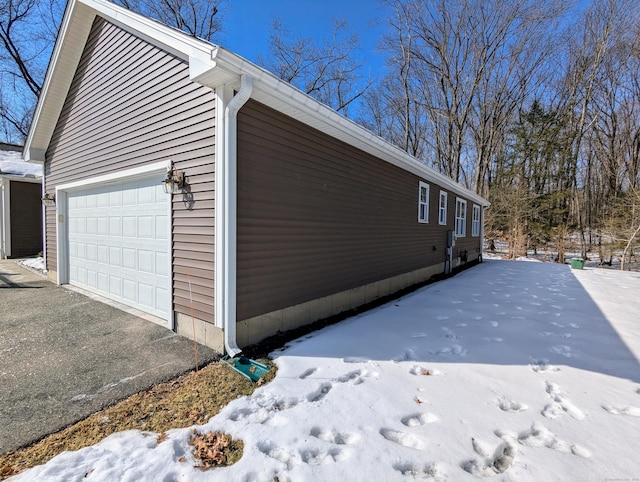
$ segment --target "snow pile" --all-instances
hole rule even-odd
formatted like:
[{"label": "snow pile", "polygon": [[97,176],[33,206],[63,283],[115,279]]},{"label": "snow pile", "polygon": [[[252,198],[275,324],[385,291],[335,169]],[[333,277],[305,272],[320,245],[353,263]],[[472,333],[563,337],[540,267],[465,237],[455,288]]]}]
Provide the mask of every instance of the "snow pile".
[{"label": "snow pile", "polygon": [[232,402],[198,431],[224,431],[244,441],[244,456],[235,466],[198,471],[189,446],[190,429],[172,430],[159,444],[156,436],[135,431],[116,434],[94,446],[62,455],[17,477],[15,481],[38,480],[298,481],[302,480],[399,481],[419,479],[463,481],[492,476],[509,481],[572,480],[634,480],[640,473],[637,449],[640,438],[640,332],[640,274],[592,269],[576,271],[556,264],[490,260],[445,281],[435,283],[371,311],[302,338],[275,355],[279,370],[276,379],[250,396]]},{"label": "snow pile", "polygon": [[43,257],[37,257],[33,258],[27,258],[19,260],[20,265],[31,269],[37,271],[41,272],[45,272],[45,265]]},{"label": "snow pile", "polygon": [[42,177],[42,165],[23,161],[20,152],[12,151],[4,151],[0,150],[0,175],[4,174],[13,176],[30,177]]}]

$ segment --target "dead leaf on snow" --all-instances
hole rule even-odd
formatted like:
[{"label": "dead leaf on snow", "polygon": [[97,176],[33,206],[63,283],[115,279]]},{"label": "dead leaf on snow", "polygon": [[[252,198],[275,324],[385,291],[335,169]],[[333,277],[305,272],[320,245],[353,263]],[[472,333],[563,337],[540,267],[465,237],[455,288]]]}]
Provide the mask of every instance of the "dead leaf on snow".
[{"label": "dead leaf on snow", "polygon": [[188,443],[193,446],[194,456],[199,462],[198,468],[205,469],[217,466],[223,466],[228,464],[228,453],[235,450],[235,445],[239,442],[234,442],[230,435],[217,432],[210,432],[203,434],[195,432]]},{"label": "dead leaf on snow", "polygon": [[166,432],[162,432],[157,438],[156,443],[159,444],[165,441],[168,437]]}]

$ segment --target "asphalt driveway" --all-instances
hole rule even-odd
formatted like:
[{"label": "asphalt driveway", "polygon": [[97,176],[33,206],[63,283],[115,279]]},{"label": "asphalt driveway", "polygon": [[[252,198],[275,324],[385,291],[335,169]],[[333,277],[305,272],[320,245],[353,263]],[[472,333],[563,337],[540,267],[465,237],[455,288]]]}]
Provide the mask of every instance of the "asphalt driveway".
[{"label": "asphalt driveway", "polygon": [[[123,398],[194,368],[195,360],[193,342],[151,322],[90,298],[81,293],[57,286],[37,274],[23,268],[11,260],[0,260],[0,454],[21,447],[59,430]],[[215,358],[215,351],[198,345],[198,360],[202,364]]]}]

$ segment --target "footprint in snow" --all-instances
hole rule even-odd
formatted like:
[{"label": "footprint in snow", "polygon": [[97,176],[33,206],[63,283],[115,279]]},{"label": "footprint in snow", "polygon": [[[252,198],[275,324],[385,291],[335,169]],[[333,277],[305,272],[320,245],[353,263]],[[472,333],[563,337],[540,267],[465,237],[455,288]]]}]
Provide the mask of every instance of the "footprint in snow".
[{"label": "footprint in snow", "polygon": [[489,477],[505,473],[513,464],[517,450],[515,446],[509,442],[503,442],[498,445],[496,449],[492,451],[488,444],[472,437],[472,445],[476,453],[484,458],[484,460],[470,460],[460,464],[463,469],[475,476],[480,476]]},{"label": "footprint in snow", "polygon": [[324,450],[315,448],[307,448],[299,450],[300,458],[305,464],[312,465],[323,465],[329,463],[342,461],[349,458],[349,454],[340,447],[335,447],[328,450]]},{"label": "footprint in snow", "polygon": [[631,416],[640,417],[640,408],[632,406],[616,407],[606,404],[602,404],[602,408],[608,412],[615,415],[626,415]]},{"label": "footprint in snow", "polygon": [[418,358],[413,349],[409,348],[405,350],[404,354],[396,357],[391,360],[397,362],[410,361],[414,361],[418,360]]},{"label": "footprint in snow", "polygon": [[545,427],[539,421],[532,424],[531,429],[520,433],[517,440],[520,444],[532,447],[544,447],[553,449],[563,453],[570,453],[580,457],[587,458],[591,456],[591,452],[587,449],[579,445],[570,443],[560,439],[553,433]]},{"label": "footprint in snow", "polygon": [[557,345],[550,347],[550,351],[552,351],[566,358],[572,358],[573,356],[572,351],[570,347],[566,345]]},{"label": "footprint in snow", "polygon": [[294,466],[299,465],[301,461],[298,455],[280,447],[274,446],[276,445],[269,441],[266,442],[262,441],[257,444],[258,450],[265,455],[286,465],[287,469],[291,470]]},{"label": "footprint in snow", "polygon": [[512,400],[502,400],[498,402],[498,406],[502,411],[507,412],[518,412],[528,410],[529,407],[525,404]]},{"label": "footprint in snow", "polygon": [[317,368],[315,367],[305,370],[298,378],[301,379],[305,379],[313,374],[317,371]]},{"label": "footprint in snow", "polygon": [[537,373],[556,372],[561,369],[547,363],[550,361],[547,359],[534,359],[529,366],[531,370]]},{"label": "footprint in snow", "polygon": [[433,351],[429,353],[445,356],[450,355],[460,356],[463,357],[467,355],[468,351],[459,345],[453,345],[449,347],[444,347],[438,350],[434,353]]},{"label": "footprint in snow", "polygon": [[320,427],[313,427],[310,431],[310,435],[323,441],[339,445],[351,445],[355,444],[360,440],[360,436],[356,434],[338,432],[334,430],[329,431],[321,429]]},{"label": "footprint in snow", "polygon": [[410,427],[420,426],[438,421],[439,419],[435,414],[431,413],[422,413],[420,414],[414,414],[403,417],[401,421],[405,426]]},{"label": "footprint in snow", "polygon": [[457,336],[447,327],[442,327],[442,330],[445,334],[446,339],[455,340],[457,339]]},{"label": "footprint in snow", "polygon": [[586,417],[583,411],[572,403],[560,389],[556,383],[546,381],[546,392],[552,400],[552,403],[546,406],[541,413],[547,418],[553,419],[562,413],[566,413],[577,420],[582,420]]},{"label": "footprint in snow", "polygon": [[364,382],[366,378],[373,378],[378,379],[379,375],[377,372],[364,369],[359,369],[347,373],[335,379],[335,381],[341,383],[345,383],[350,382],[355,385],[358,385]]},{"label": "footprint in snow", "polygon": [[309,402],[318,402],[322,400],[329,393],[333,386],[330,382],[325,382],[320,385],[316,390],[308,394],[306,397]]},{"label": "footprint in snow", "polygon": [[397,462],[392,465],[393,468],[404,476],[410,477],[414,479],[439,479],[444,476],[444,472],[437,463],[430,463],[423,465],[407,461],[400,461],[402,462]]},{"label": "footprint in snow", "polygon": [[405,447],[421,450],[425,449],[425,443],[419,438],[413,434],[408,433],[400,431],[393,430],[388,428],[382,428],[379,432],[385,439]]}]

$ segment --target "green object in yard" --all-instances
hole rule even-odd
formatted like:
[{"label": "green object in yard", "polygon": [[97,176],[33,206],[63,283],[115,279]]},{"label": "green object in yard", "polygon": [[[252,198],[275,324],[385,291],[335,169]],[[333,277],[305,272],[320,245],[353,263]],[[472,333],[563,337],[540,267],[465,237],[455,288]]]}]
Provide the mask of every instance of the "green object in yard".
[{"label": "green object in yard", "polygon": [[251,382],[256,383],[269,371],[269,367],[263,364],[244,356],[234,357],[233,358],[226,355],[221,360],[233,369],[249,379]]},{"label": "green object in yard", "polygon": [[585,260],[582,258],[572,258],[571,261],[571,268],[574,269],[583,269],[585,264]]}]

